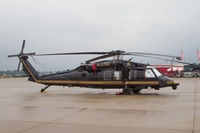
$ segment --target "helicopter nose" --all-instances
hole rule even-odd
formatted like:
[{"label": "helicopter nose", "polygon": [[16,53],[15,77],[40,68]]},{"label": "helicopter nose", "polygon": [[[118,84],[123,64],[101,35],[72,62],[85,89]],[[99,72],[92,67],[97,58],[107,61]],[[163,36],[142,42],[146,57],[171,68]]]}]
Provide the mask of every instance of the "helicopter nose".
[{"label": "helicopter nose", "polygon": [[164,77],[159,77],[159,85],[161,86],[165,86],[167,82],[168,81],[169,81],[166,77],[162,76]]},{"label": "helicopter nose", "polygon": [[177,89],[177,86],[180,84],[178,82],[171,80],[173,81],[169,81],[168,80],[167,85],[172,87],[173,90]]},{"label": "helicopter nose", "polygon": [[165,82],[166,80],[165,85],[167,86],[171,86],[173,90],[174,88],[174,90],[178,88],[176,87],[180,84],[179,83],[170,78],[166,77],[165,78]]}]

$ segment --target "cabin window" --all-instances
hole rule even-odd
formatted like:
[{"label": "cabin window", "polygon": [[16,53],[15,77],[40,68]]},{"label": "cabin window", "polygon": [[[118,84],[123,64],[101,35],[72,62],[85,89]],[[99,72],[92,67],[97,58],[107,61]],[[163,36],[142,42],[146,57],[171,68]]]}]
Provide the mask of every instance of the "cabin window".
[{"label": "cabin window", "polygon": [[105,71],[104,74],[104,80],[112,80],[113,71]]},{"label": "cabin window", "polygon": [[132,69],[129,73],[129,79],[130,81],[133,77],[133,73]]},{"label": "cabin window", "polygon": [[155,76],[151,69],[146,69],[145,72],[145,77],[148,78],[155,78]]},{"label": "cabin window", "polygon": [[139,80],[144,79],[144,70],[142,69],[139,69],[135,70],[131,70],[129,73],[129,80]]},{"label": "cabin window", "polygon": [[121,71],[114,71],[114,80],[120,80],[122,76],[122,75]]}]

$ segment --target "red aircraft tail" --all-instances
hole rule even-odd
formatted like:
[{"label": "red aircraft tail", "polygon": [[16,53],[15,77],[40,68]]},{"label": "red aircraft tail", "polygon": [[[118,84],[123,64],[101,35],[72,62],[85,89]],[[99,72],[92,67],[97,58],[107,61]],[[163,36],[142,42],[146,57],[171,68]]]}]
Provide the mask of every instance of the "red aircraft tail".
[{"label": "red aircraft tail", "polygon": [[183,49],[182,51],[181,49],[181,60],[184,61]]},{"label": "red aircraft tail", "polygon": [[197,50],[198,60],[200,60],[200,55],[199,50]]}]

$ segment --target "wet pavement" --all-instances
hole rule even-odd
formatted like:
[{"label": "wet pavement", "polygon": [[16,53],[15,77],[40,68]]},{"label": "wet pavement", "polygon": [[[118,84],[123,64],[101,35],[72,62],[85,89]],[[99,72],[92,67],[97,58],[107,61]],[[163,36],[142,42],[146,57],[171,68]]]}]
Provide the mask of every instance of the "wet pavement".
[{"label": "wet pavement", "polygon": [[38,84],[27,81],[26,78],[20,78],[16,79],[0,79],[0,133],[53,133],[57,132],[62,133],[106,133],[135,133],[133,132],[140,133],[200,133],[200,79],[177,79],[181,84],[176,91],[169,88],[163,88],[159,91],[153,90],[143,90],[140,95],[115,95],[115,93],[121,91],[116,89],[112,90],[103,90],[83,88],[77,88],[59,87],[53,86],[47,89],[47,93],[43,94],[39,92],[43,85]]}]

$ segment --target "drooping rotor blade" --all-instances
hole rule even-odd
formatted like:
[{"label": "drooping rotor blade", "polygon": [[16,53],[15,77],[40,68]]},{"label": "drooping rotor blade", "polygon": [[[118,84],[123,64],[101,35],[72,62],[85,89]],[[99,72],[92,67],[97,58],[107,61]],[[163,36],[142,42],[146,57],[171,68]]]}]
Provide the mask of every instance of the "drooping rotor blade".
[{"label": "drooping rotor blade", "polygon": [[177,60],[181,60],[181,58],[182,57],[169,55],[161,54],[148,53],[140,52],[128,52],[125,54],[129,55],[127,54],[132,55],[144,55],[157,56],[168,57],[172,58],[176,58]]},{"label": "drooping rotor blade", "polygon": [[96,55],[102,55],[109,54],[114,56],[115,55],[122,55],[120,54],[124,53],[124,51],[116,50],[117,51],[103,52],[79,52],[65,53],[55,53],[41,54],[37,54],[34,56],[44,56],[59,55],[82,55],[80,54],[87,55],[93,55],[91,54]]},{"label": "drooping rotor blade", "polygon": [[24,53],[26,54],[22,54],[21,57],[26,56],[33,56],[37,54],[35,53]]},{"label": "drooping rotor blade", "polygon": [[144,55],[137,55],[137,54],[134,56],[138,56],[147,58],[160,59],[158,60],[170,61],[178,63],[187,64],[191,65],[191,63],[184,62],[180,61],[176,61],[168,59],[160,58],[161,57],[156,57]]},{"label": "drooping rotor blade", "polygon": [[37,54],[33,56],[45,56],[58,55],[82,55],[80,54],[86,55],[90,55],[94,54],[95,55],[107,54],[110,52],[76,52],[72,53],[57,53],[43,54]]},{"label": "drooping rotor blade", "polygon": [[93,61],[94,61],[106,58],[114,56],[111,54],[107,54],[105,55],[99,56],[86,61],[87,64]]},{"label": "drooping rotor blade", "polygon": [[37,54],[33,56],[44,56],[59,55],[93,55],[91,54],[96,55],[102,55],[91,59],[85,62],[88,63],[89,63],[89,62],[97,60],[106,58],[118,55],[121,55],[126,52],[119,50],[115,50],[117,51],[103,52],[81,52],[67,53],[57,53],[43,54]]},{"label": "drooping rotor blade", "polygon": [[90,63],[90,62],[102,59],[114,56],[121,55],[125,54],[125,51],[117,50],[115,51],[111,51],[106,53],[108,54],[104,54],[104,55],[93,58],[87,61],[86,62],[86,63]]}]

